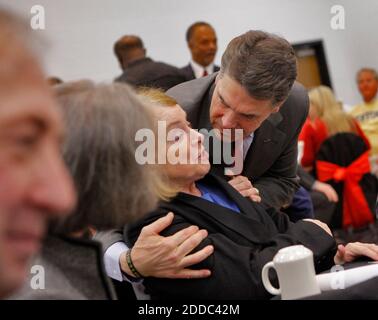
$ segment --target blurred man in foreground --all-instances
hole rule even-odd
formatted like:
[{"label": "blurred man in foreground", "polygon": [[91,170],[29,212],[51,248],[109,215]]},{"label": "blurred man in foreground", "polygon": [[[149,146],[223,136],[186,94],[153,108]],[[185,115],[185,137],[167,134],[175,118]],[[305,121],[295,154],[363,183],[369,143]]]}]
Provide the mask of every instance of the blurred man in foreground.
[{"label": "blurred man in foreground", "polygon": [[49,218],[63,216],[72,209],[75,203],[75,195],[72,181],[61,158],[60,146],[63,136],[63,131],[61,115],[51,95],[50,90],[37,60],[33,53],[29,32],[26,26],[12,15],[0,9],[0,298],[7,296],[20,286],[26,278],[31,257],[39,250]]}]

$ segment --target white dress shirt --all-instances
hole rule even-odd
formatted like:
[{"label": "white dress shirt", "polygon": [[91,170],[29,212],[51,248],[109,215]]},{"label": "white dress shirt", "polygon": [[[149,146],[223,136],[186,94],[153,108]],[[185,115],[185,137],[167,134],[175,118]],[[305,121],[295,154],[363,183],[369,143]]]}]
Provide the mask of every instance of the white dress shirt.
[{"label": "white dress shirt", "polygon": [[253,141],[254,137],[254,132],[253,132],[243,140],[243,160],[245,160],[247,153]]},{"label": "white dress shirt", "polygon": [[119,261],[121,254],[129,250],[125,243],[120,241],[115,243],[109,247],[106,251],[104,255],[104,260],[105,268],[107,275],[113,279],[117,280],[121,282],[125,280],[130,282],[128,278],[122,275],[121,268],[120,269]]},{"label": "white dress shirt", "polygon": [[206,67],[206,68],[200,65],[192,60],[191,59],[190,64],[192,68],[196,79],[201,78],[203,75],[205,69],[209,75],[213,73],[214,71],[214,63],[212,63]]}]

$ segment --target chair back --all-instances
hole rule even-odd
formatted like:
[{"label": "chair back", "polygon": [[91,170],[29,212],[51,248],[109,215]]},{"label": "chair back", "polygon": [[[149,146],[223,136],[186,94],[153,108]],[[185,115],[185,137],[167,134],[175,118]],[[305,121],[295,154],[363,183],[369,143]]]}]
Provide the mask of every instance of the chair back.
[{"label": "chair back", "polygon": [[378,182],[376,177],[372,175],[369,160],[369,148],[361,137],[352,133],[338,133],[325,140],[321,146],[316,156],[316,165],[315,172],[318,180],[331,184],[335,189],[339,196],[339,200],[332,215],[330,226],[332,228],[360,228],[374,222],[375,218],[375,205],[377,200],[378,190]]}]

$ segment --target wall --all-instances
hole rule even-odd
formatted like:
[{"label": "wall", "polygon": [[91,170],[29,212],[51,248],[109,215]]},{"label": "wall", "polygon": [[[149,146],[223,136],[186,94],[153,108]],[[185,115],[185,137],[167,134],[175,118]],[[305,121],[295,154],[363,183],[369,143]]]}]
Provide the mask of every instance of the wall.
[{"label": "wall", "polygon": [[[46,13],[46,29],[38,32],[49,40],[49,49],[46,53],[45,61],[48,74],[58,76],[66,80],[81,78],[90,78],[102,81],[110,81],[120,73],[116,60],[112,52],[112,47],[115,40],[124,34],[137,34],[142,37],[148,50],[148,54],[156,60],[162,60],[180,66],[185,65],[189,58],[185,40],[185,31],[188,25],[197,20],[205,20],[214,25],[219,39],[219,52],[216,60],[219,64],[221,54],[229,40],[233,37],[249,29],[261,29],[285,36],[291,43],[323,39],[333,86],[339,98],[349,104],[356,104],[360,99],[354,80],[356,71],[363,66],[370,66],[378,68],[378,40],[377,33],[378,0],[341,0],[337,1],[327,0],[316,1],[312,0],[196,0],[187,1],[179,0],[17,0],[12,2],[0,0],[0,6],[10,7],[20,14],[31,17],[30,8],[36,4],[44,5]],[[346,15],[346,30],[331,30],[330,25],[331,14],[330,9],[333,4],[340,4],[344,6]]]}]

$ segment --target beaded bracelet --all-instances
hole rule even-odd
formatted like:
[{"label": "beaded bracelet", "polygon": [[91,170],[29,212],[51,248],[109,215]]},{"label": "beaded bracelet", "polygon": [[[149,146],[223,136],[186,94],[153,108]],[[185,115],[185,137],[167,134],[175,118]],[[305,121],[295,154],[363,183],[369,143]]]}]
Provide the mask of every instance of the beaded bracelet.
[{"label": "beaded bracelet", "polygon": [[129,268],[133,274],[136,278],[143,278],[143,276],[138,272],[133,263],[131,257],[131,249],[127,251],[126,256],[126,261],[128,265]]}]

